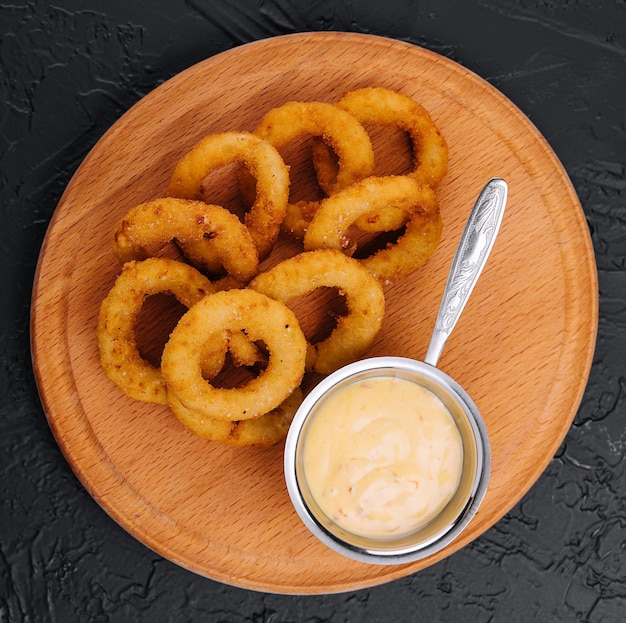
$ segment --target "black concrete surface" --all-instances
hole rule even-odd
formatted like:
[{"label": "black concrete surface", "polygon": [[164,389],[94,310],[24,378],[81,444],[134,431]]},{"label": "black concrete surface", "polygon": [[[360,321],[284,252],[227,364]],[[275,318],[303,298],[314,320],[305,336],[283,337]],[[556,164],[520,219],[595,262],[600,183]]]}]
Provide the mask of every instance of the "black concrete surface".
[{"label": "black concrete surface", "polygon": [[[60,622],[203,621],[241,623],[389,621],[443,622],[559,622],[620,623],[626,620],[626,110],[626,3],[622,0],[231,0],[110,0],[0,1],[0,293],[0,623]],[[114,523],[85,491],[65,461],[49,429],[37,395],[29,349],[29,312],[32,283],[40,246],[58,200],[76,168],[107,128],[141,97],[178,72],[211,55],[260,38],[296,32],[319,30],[355,31],[401,39],[438,52],[482,76],[512,100],[538,127],[563,163],[584,206],[597,258],[600,293],[600,316],[597,347],[588,386],[571,430],[544,474],[517,506],[483,536],[455,555],[419,573],[379,587],[342,594],[301,597],[258,593],[220,584],[183,570],[140,544]]]}]

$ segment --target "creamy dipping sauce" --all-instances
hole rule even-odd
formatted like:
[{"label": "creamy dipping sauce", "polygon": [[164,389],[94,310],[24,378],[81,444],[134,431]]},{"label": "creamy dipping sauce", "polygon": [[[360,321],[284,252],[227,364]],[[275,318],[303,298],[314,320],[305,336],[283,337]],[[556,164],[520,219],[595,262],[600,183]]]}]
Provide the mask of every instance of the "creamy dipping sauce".
[{"label": "creamy dipping sauce", "polygon": [[463,461],[462,439],[451,415],[440,399],[427,389],[411,381],[393,377],[376,377],[348,385],[326,400],[315,414],[306,434],[303,456],[305,478],[312,495],[323,512],[337,524],[351,533],[372,538],[390,538],[409,533],[430,521],[450,501],[459,484]]}]

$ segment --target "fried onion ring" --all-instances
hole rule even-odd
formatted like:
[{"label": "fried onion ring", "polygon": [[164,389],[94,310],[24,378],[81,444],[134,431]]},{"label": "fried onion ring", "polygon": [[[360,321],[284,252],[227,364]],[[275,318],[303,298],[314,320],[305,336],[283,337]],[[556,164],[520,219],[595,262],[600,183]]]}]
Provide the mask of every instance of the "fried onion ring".
[{"label": "fried onion ring", "polygon": [[[218,289],[238,287],[246,283],[257,273],[259,260],[256,247],[247,228],[236,216],[220,206],[208,204],[198,201],[174,198],[162,198],[133,207],[120,221],[115,232],[113,245],[114,251],[122,263],[135,259],[144,259],[150,255],[149,248],[166,244],[174,239],[184,242],[210,240],[223,265],[227,272],[227,276],[215,282]],[[197,258],[198,268],[202,268],[201,258]]]},{"label": "fried onion ring", "polygon": [[[369,87],[347,92],[336,105],[351,114],[363,125],[386,126],[395,127],[408,133],[413,147],[413,168],[409,175],[433,187],[437,187],[447,172],[448,160],[448,148],[444,138],[425,108],[411,97],[383,87]],[[332,158],[327,147],[321,141],[316,141],[314,148],[314,165],[316,169],[320,186],[330,195],[333,191],[333,180],[337,178],[338,172],[337,165]]]},{"label": "fried onion ring", "polygon": [[[217,292],[204,298],[186,312],[172,332],[163,352],[161,363],[161,372],[170,392],[182,406],[196,413],[199,418],[206,417],[230,421],[253,419],[270,412],[288,398],[299,385],[304,374],[306,353],[306,340],[293,312],[283,304],[249,288]],[[220,344],[220,333],[243,331],[252,342],[263,341],[269,353],[267,366],[258,376],[239,387],[229,388],[216,387],[202,377],[202,361],[211,342]]]},{"label": "fried onion ring", "polygon": [[322,201],[307,230],[304,240],[304,248],[309,251],[322,248],[353,252],[354,248],[347,237],[348,228],[361,217],[377,214],[391,205],[410,214],[405,231],[396,242],[376,251],[368,257],[359,260],[366,269],[383,284],[390,283],[410,273],[429,259],[439,244],[442,231],[442,222],[437,197],[432,188],[407,176],[388,176],[367,178]]},{"label": "fried onion ring", "polygon": [[338,317],[336,326],[326,339],[317,343],[308,342],[307,370],[327,374],[356,359],[370,346],[381,327],[385,308],[385,300],[381,285],[359,262],[334,249],[305,252],[283,261],[266,272],[260,274],[251,281],[248,287],[287,304],[292,299],[321,287],[335,288],[345,297],[348,314]]},{"label": "fried onion ring", "polygon": [[[244,217],[244,221],[258,250],[259,259],[264,259],[270,252],[279,234],[281,224],[285,216],[289,193],[289,176],[288,169],[276,148],[266,141],[248,132],[225,132],[207,136],[178,161],[169,183],[168,196],[196,200],[200,199],[202,192],[202,182],[213,169],[235,162],[242,163],[256,181],[256,194],[253,204]],[[197,247],[202,245],[195,242],[191,245],[181,244],[187,254],[189,245],[194,248],[193,253],[198,254]]]},{"label": "fried onion ring", "polygon": [[145,299],[149,296],[161,293],[172,293],[185,307],[190,307],[215,290],[208,279],[189,265],[166,258],[150,258],[140,262],[134,261],[127,262],[100,307],[97,333],[101,364],[107,376],[129,396],[142,401],[167,404],[165,383],[160,370],[141,357],[136,341],[135,325]]},{"label": "fried onion ring", "polygon": [[192,410],[185,407],[173,393],[169,392],[169,405],[179,421],[199,437],[237,447],[252,446],[271,446],[284,439],[295,414],[302,401],[302,392],[298,386],[291,395],[277,407],[268,413],[253,419],[233,421],[221,419],[205,417]]},{"label": "fried onion ring", "polygon": [[[193,433],[201,438],[237,447],[252,446],[270,446],[284,439],[295,414],[302,400],[302,391],[298,386],[291,395],[277,407],[268,413],[253,419],[237,421],[229,421],[224,419],[210,418],[184,406],[172,391],[167,392],[168,403],[174,414],[181,423]],[[209,345],[203,356],[203,378],[211,382],[221,372],[226,360],[226,355],[229,351],[235,366],[253,366],[259,363],[266,363],[265,357],[243,332],[239,331],[234,333],[222,332],[214,334]]]},{"label": "fried onion ring", "polygon": [[[353,116],[331,104],[322,102],[304,102],[290,101],[267,112],[255,130],[255,134],[280,149],[293,140],[303,135],[318,137],[337,155],[338,161],[333,182],[327,184],[326,195],[336,192],[373,173],[374,155],[369,136],[363,127]],[[283,230],[297,238],[302,238],[310,216],[316,211],[319,202],[312,201],[295,203],[289,203],[283,225]]]}]

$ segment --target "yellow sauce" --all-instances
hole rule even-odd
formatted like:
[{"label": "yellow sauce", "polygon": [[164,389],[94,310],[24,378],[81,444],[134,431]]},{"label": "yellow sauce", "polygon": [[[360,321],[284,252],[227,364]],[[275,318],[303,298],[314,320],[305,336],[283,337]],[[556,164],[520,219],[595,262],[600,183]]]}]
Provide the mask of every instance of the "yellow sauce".
[{"label": "yellow sauce", "polygon": [[376,377],[348,385],[329,398],[316,413],[307,432],[303,456],[305,477],[311,493],[324,513],[340,526],[351,533],[372,538],[388,538],[409,533],[430,521],[450,501],[458,486],[462,470],[463,452],[461,436],[450,413],[438,397],[415,382],[393,377]]}]

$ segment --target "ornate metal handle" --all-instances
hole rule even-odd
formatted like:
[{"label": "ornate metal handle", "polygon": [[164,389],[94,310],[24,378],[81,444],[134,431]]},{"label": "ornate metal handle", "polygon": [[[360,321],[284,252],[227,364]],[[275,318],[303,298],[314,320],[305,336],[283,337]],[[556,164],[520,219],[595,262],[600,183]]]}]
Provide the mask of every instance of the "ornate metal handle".
[{"label": "ornate metal handle", "polygon": [[469,217],[458,246],[444,291],[434,330],[425,359],[426,363],[436,366],[438,360],[448,337],[456,324],[474,287],[490,253],[502,220],[508,193],[508,184],[502,178],[492,178],[481,191]]}]

